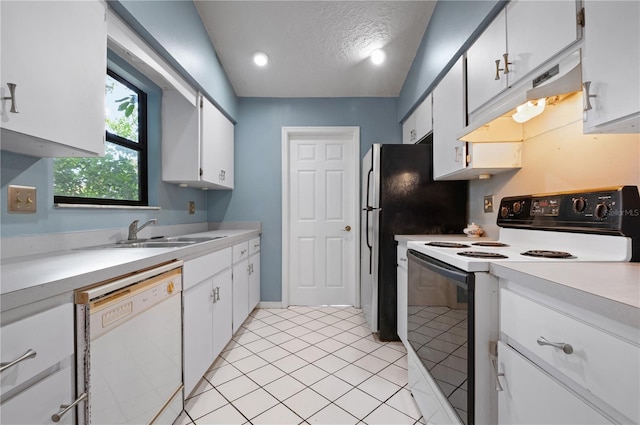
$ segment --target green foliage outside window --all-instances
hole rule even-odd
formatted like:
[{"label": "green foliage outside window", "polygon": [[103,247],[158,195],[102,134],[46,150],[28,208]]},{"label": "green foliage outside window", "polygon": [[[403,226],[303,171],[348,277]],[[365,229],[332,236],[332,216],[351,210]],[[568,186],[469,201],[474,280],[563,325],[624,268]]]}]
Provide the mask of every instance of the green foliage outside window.
[{"label": "green foliage outside window", "polygon": [[[92,158],[58,158],[54,160],[54,197],[77,198],[80,203],[92,203],[91,200],[111,200],[141,202],[140,160],[144,152],[139,144],[139,95],[127,86],[107,75],[105,90],[108,114],[105,119],[107,138],[104,157]],[[74,202],[65,198],[64,202]]]}]

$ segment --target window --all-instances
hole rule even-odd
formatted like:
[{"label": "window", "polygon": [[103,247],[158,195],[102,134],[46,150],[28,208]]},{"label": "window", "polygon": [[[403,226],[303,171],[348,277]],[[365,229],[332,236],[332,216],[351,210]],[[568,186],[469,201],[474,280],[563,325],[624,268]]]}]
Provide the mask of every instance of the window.
[{"label": "window", "polygon": [[105,84],[106,117],[105,121],[106,135],[105,156],[98,158],[58,158],[54,160],[54,203],[148,206],[147,171],[146,94],[129,82],[112,71],[108,69]]}]

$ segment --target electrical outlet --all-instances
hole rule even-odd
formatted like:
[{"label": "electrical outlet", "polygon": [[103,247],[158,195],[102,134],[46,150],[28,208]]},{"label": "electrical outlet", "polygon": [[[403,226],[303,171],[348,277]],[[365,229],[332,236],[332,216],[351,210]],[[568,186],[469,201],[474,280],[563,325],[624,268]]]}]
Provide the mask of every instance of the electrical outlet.
[{"label": "electrical outlet", "polygon": [[188,204],[188,213],[191,214],[195,214],[196,209],[195,202],[193,201],[189,201]]},{"label": "electrical outlet", "polygon": [[484,197],[484,213],[489,213],[493,212],[494,195],[488,195]]},{"label": "electrical outlet", "polygon": [[28,186],[8,185],[7,209],[9,213],[36,213],[36,188]]}]

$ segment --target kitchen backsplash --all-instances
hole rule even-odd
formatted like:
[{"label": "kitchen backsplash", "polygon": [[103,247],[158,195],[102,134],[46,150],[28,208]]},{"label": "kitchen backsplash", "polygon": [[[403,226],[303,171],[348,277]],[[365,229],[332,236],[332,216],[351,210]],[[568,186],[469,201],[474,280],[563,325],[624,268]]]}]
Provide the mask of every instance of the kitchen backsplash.
[{"label": "kitchen backsplash", "polygon": [[496,224],[497,211],[496,207],[492,213],[484,213],[484,195],[493,195],[495,206],[506,196],[573,190],[580,190],[622,185],[640,185],[640,135],[636,134],[625,135],[609,134],[582,134],[582,95],[575,95],[554,106],[550,106],[545,113],[525,124],[525,139],[522,150],[522,169],[495,175],[486,180],[474,180],[470,182],[469,221],[481,225],[489,237],[498,237],[498,228]]}]

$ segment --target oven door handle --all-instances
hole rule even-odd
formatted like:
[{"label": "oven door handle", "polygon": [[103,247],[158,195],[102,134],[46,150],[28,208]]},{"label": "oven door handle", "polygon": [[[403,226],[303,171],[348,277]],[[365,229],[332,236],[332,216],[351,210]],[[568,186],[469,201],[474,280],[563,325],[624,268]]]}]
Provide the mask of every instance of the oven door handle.
[{"label": "oven door handle", "polygon": [[463,271],[448,265],[438,260],[429,257],[414,250],[409,249],[407,254],[410,262],[412,260],[417,262],[422,266],[427,268],[454,281],[466,283],[468,278],[469,273]]}]

